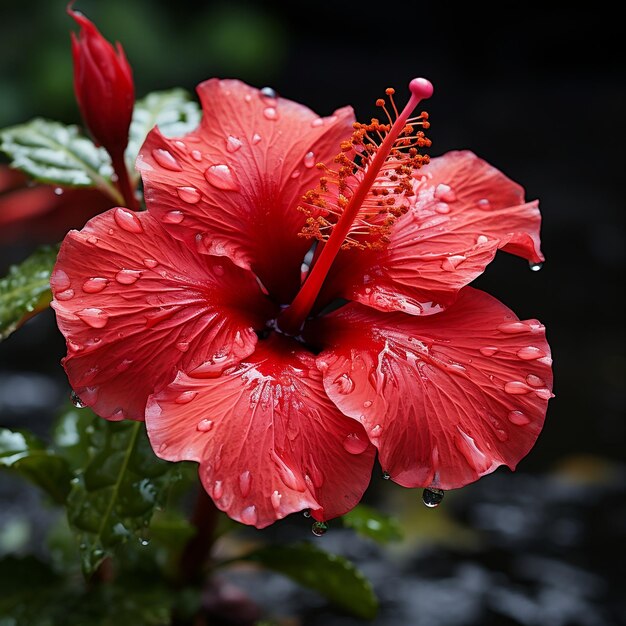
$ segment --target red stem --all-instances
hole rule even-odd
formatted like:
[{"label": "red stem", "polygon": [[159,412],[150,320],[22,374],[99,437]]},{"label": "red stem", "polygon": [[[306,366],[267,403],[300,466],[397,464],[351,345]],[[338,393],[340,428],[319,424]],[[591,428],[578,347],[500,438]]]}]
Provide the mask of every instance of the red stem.
[{"label": "red stem", "polygon": [[135,195],[133,187],[130,180],[124,157],[124,150],[111,155],[113,167],[117,176],[117,185],[125,201],[127,208],[128,208],[134,211],[139,211],[139,205]]}]

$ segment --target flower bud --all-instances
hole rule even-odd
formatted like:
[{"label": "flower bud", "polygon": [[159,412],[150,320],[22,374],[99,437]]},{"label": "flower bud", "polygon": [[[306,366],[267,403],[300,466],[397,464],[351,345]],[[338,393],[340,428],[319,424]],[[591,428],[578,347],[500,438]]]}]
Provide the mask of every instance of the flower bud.
[{"label": "flower bud", "polygon": [[76,98],[84,121],[96,142],[104,146],[111,155],[123,153],[127,143],[134,102],[134,87],[131,70],[121,45],[117,42],[116,49],[103,37],[94,24],[80,13],[71,9],[73,2],[68,5],[67,11],[80,27],[80,34],[72,33],[72,51],[74,67],[74,86]]}]

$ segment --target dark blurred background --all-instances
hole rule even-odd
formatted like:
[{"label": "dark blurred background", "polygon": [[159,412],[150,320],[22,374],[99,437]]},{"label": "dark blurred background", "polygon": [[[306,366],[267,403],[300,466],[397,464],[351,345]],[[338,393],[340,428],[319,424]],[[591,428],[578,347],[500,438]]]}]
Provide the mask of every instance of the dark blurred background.
[{"label": "dark blurred background", "polygon": [[[374,561],[386,563],[381,579],[395,579],[401,569],[409,577],[438,563],[428,580],[415,578],[407,594],[427,593],[419,608],[405,613],[381,612],[379,624],[539,624],[611,626],[624,619],[619,590],[622,584],[626,519],[624,499],[624,204],[622,190],[624,166],[624,85],[619,46],[625,35],[622,21],[601,2],[578,9],[523,3],[497,5],[434,3],[380,3],[370,10],[348,3],[271,3],[123,0],[80,0],[75,6],[93,20],[107,38],[122,42],[134,71],[138,97],[154,90],[182,86],[192,91],[197,83],[212,76],[239,78],[256,86],[272,86],[281,95],[305,104],[323,115],[350,103],[361,121],[375,114],[374,103],[388,85],[396,87],[401,102],[404,87],[413,76],[427,76],[435,85],[435,96],[426,104],[431,116],[432,156],[463,147],[472,150],[525,186],[528,199],[540,198],[545,268],[534,274],[522,260],[501,253],[476,284],[502,300],[522,318],[536,317],[545,323],[553,351],[556,395],[550,404],[544,432],[515,475],[504,469],[453,497],[441,523],[451,522],[481,533],[487,546],[468,560],[449,546],[434,554],[422,551],[420,540],[406,544],[414,560],[400,563],[387,553],[361,553],[364,570]],[[73,96],[69,30],[73,25],[61,0],[2,4],[0,27],[0,128],[39,116],[79,123]],[[47,312],[0,345],[0,411],[4,425],[46,427],[32,417],[65,400],[68,388],[59,364],[65,348]],[[562,613],[541,609],[541,579],[578,580],[564,592],[570,603]],[[448,600],[437,595],[451,580],[461,580],[449,597],[481,598],[483,614],[466,609],[464,617],[446,616]],[[549,566],[542,561],[526,567],[515,561],[516,551],[534,551],[573,570],[546,576]],[[3,243],[0,261],[1,270],[25,257],[32,244],[23,239]],[[389,487],[403,519],[432,534],[432,527],[414,519],[410,499]],[[475,513],[476,501],[489,502],[491,497],[509,509],[499,528],[497,507],[489,514]],[[501,529],[512,528],[512,518],[530,533],[527,543]],[[501,584],[506,582],[503,602],[488,597],[483,587]],[[309,607],[304,623],[317,624],[330,617]],[[374,485],[371,499],[390,503]],[[517,600],[505,600],[512,584],[519,592]],[[571,602],[589,599],[587,612]],[[388,604],[404,606],[400,597]],[[553,538],[543,536],[554,526]]]}]

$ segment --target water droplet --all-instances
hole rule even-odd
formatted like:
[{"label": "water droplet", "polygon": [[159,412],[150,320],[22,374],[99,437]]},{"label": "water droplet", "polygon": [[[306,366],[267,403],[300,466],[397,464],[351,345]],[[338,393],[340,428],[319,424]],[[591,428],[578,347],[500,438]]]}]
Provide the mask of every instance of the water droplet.
[{"label": "water droplet", "polygon": [[312,524],[312,529],[311,527],[312,532],[315,536],[320,537],[324,535],[328,530],[328,524],[321,522],[317,521]]},{"label": "water droplet", "polygon": [[542,269],[544,263],[540,262],[531,262],[533,261],[529,262],[529,269],[534,272],[536,272]]},{"label": "water droplet", "polygon": [[513,410],[508,413],[508,420],[515,425],[521,426],[526,425],[530,423],[530,419],[521,411],[517,410]]},{"label": "water droplet", "polygon": [[490,210],[491,208],[491,204],[489,200],[485,198],[478,200],[476,204],[479,209],[486,210]]},{"label": "water droplet", "polygon": [[381,434],[383,429],[381,425],[377,424],[372,428],[370,432],[370,436],[374,438],[379,438]]},{"label": "water droplet", "polygon": [[538,348],[534,346],[528,346],[524,347],[517,351],[517,355],[520,359],[529,361],[541,358],[545,356],[545,352]]},{"label": "water droplet", "polygon": [[368,447],[368,443],[365,439],[360,437],[357,433],[349,433],[345,438],[343,442],[343,446],[346,451],[351,454],[356,455],[363,453]]},{"label": "water droplet", "polygon": [[446,214],[450,213],[450,207],[447,203],[443,202],[439,202],[434,205],[434,209],[436,213],[442,214]]},{"label": "water droplet", "polygon": [[434,197],[445,202],[454,202],[456,199],[456,194],[450,186],[445,184],[440,184],[435,188]]},{"label": "water droplet", "polygon": [[304,509],[302,513],[305,518],[309,518],[311,517],[311,513],[309,509]]},{"label": "water droplet", "polygon": [[524,395],[528,393],[533,390],[523,381],[512,381],[505,384],[504,388],[505,392],[511,395]]},{"label": "water droplet", "polygon": [[181,341],[176,343],[176,348],[182,352],[186,352],[189,348],[189,342],[183,341]]},{"label": "water droplet", "polygon": [[50,277],[50,282],[51,286],[54,290],[61,291],[67,290],[71,284],[70,279],[66,272],[61,269],[55,269],[52,273]]},{"label": "water droplet", "polygon": [[488,243],[489,240],[487,236],[483,235],[479,235],[476,240],[476,244],[479,245],[483,245],[487,243]]},{"label": "water droplet", "polygon": [[94,236],[90,236],[88,237],[87,238],[87,242],[93,245],[96,245],[99,241],[100,240],[96,237]]},{"label": "water droplet", "polygon": [[456,270],[458,266],[466,260],[466,257],[462,255],[454,255],[447,257],[442,261],[441,266],[443,270],[448,271],[452,271]]},{"label": "water droplet", "polygon": [[241,514],[241,521],[246,524],[252,525],[256,524],[258,518],[257,511],[255,505],[250,505],[243,510]]},{"label": "water droplet", "polygon": [[337,386],[337,390],[339,394],[345,395],[349,394],[353,391],[355,386],[354,382],[350,376],[346,373],[345,373],[338,376],[332,383]]},{"label": "water droplet", "polygon": [[278,115],[277,111],[275,107],[266,107],[263,112],[264,117],[268,120],[273,121],[277,120],[278,119]]},{"label": "water droplet", "polygon": [[252,480],[251,478],[251,474],[249,470],[245,470],[239,477],[239,487],[242,497],[246,497],[250,494]]},{"label": "water droplet", "polygon": [[239,189],[239,185],[234,178],[233,174],[229,166],[225,164],[217,164],[209,167],[205,172],[205,177],[207,181],[218,189],[235,191]]},{"label": "water droplet", "polygon": [[390,478],[390,474],[388,472],[384,471],[383,470],[382,477],[385,480],[389,480]]},{"label": "water droplet", "polygon": [[196,427],[199,432],[208,432],[212,429],[214,425],[213,421],[205,418],[199,421]]},{"label": "water droplet", "polygon": [[282,495],[278,490],[274,490],[272,494],[271,495],[271,503],[273,508],[277,511],[280,509]]},{"label": "water droplet", "polygon": [[255,133],[252,137],[251,143],[254,145],[258,144],[261,140],[262,139],[260,135],[257,133]]},{"label": "water droplet", "polygon": [[143,228],[137,215],[125,208],[119,207],[115,209],[114,215],[114,219],[116,223],[121,229],[131,233],[135,233],[135,234],[143,232]]},{"label": "water droplet", "polygon": [[216,276],[223,276],[225,272],[223,265],[219,264],[217,264],[213,267],[213,271]]},{"label": "water droplet", "polygon": [[307,168],[311,168],[314,167],[316,162],[314,153],[311,151],[306,153],[303,159],[304,166]]},{"label": "water droplet", "polygon": [[493,346],[486,346],[480,348],[479,351],[482,355],[488,357],[492,356],[498,352],[499,350],[497,347]]},{"label": "water droplet", "polygon": [[140,545],[144,547],[148,546],[150,542],[150,540],[145,538],[140,538],[139,541]]},{"label": "water droplet", "polygon": [[202,159],[202,155],[201,151],[195,149],[191,151],[191,155],[194,160],[198,162],[200,162]]},{"label": "water droplet", "polygon": [[84,408],[87,406],[82,400],[76,393],[76,392],[72,390],[70,394],[70,399],[73,405],[77,408]]},{"label": "water droplet", "polygon": [[422,500],[425,505],[430,508],[434,508],[438,506],[442,501],[444,497],[444,491],[440,489],[434,488],[427,488],[423,490]]},{"label": "water droplet", "polygon": [[101,292],[107,285],[109,281],[105,278],[101,277],[94,277],[90,278],[83,283],[82,289],[84,292],[92,294]]},{"label": "water droplet", "polygon": [[142,260],[144,261],[143,262],[144,266],[150,269],[154,269],[158,264],[158,263],[155,259],[147,258]]},{"label": "water droplet", "polygon": [[155,161],[162,167],[168,170],[173,171],[182,171],[182,168],[176,159],[169,151],[164,149],[159,148],[152,150],[152,155]]},{"label": "water droplet", "polygon": [[120,373],[121,373],[129,369],[130,365],[134,362],[130,359],[123,359],[116,367],[116,371]]},{"label": "water droplet", "polygon": [[552,398],[553,396],[552,392],[548,389],[546,388],[542,388],[544,389],[534,389],[535,395],[539,398],[544,400],[548,400]]},{"label": "water droplet", "polygon": [[180,199],[189,204],[195,204],[199,202],[201,198],[201,194],[195,187],[187,186],[177,187],[177,192]]},{"label": "water droplet", "polygon": [[217,500],[221,498],[223,494],[223,483],[221,480],[217,480],[214,482],[213,489],[213,498]]},{"label": "water droplet", "polygon": [[317,128],[315,127],[320,127],[324,124],[324,120],[321,118],[317,118],[311,121],[311,127]]},{"label": "water droplet", "polygon": [[184,212],[177,210],[173,210],[175,211],[170,211],[162,215],[161,220],[165,223],[174,224],[178,224],[182,222],[184,218]]},{"label": "water droplet", "polygon": [[135,283],[142,276],[142,272],[138,270],[122,269],[116,274],[115,279],[119,284],[126,285],[130,285]]},{"label": "water droplet", "polygon": [[541,378],[533,374],[529,374],[526,378],[526,382],[531,386],[536,388],[541,387],[545,387],[545,381]]},{"label": "water droplet", "polygon": [[276,99],[277,98],[277,94],[275,90],[273,88],[269,87],[265,87],[260,90],[261,95],[266,98],[272,99]]},{"label": "water droplet", "polygon": [[57,292],[55,295],[56,300],[65,301],[72,299],[74,296],[74,290],[72,289],[68,289],[61,292]]},{"label": "water droplet", "polygon": [[183,392],[176,397],[175,402],[177,404],[186,404],[190,402],[197,396],[197,392],[188,390]]},{"label": "water droplet", "polygon": [[103,328],[107,324],[109,317],[107,313],[101,309],[97,308],[93,308],[89,307],[76,312],[76,315],[86,324],[93,328]]},{"label": "water droplet", "polygon": [[226,140],[226,148],[229,153],[233,153],[239,150],[242,146],[242,141],[238,138],[234,136],[230,135]]},{"label": "water droplet", "polygon": [[501,332],[508,334],[518,334],[528,332],[531,330],[527,325],[522,322],[509,322],[498,325],[496,329]]},{"label": "water droplet", "polygon": [[372,406],[373,402],[371,400],[367,400],[363,403],[363,407],[366,408],[370,408]]},{"label": "water droplet", "polygon": [[299,177],[301,173],[299,169],[298,171],[297,169],[292,172],[291,177],[293,179],[295,179]]},{"label": "water droplet", "polygon": [[55,187],[54,190],[54,194],[58,196],[62,195],[64,192],[64,190],[60,187]]}]

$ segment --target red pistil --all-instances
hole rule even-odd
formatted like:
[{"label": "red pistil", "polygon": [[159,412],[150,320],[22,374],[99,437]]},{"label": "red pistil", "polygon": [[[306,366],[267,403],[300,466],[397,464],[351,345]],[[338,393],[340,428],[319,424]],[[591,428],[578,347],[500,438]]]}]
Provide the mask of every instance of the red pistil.
[{"label": "red pistil", "polygon": [[[366,167],[358,166],[344,154],[351,148],[342,145],[342,153],[334,160],[341,165],[337,173],[321,164],[317,165],[334,176],[339,192],[334,205],[329,207],[323,195],[327,191],[328,177],[321,178],[319,189],[305,195],[304,200],[306,204],[322,210],[322,214],[309,218],[302,235],[325,240],[323,227],[330,231],[321,251],[304,284],[289,307],[284,310],[278,319],[278,327],[287,334],[298,334],[319,293],[330,268],[340,249],[348,247],[381,247],[385,242],[391,224],[407,209],[398,207],[392,211],[394,203],[387,203],[383,196],[388,196],[390,189],[394,193],[411,193],[404,187],[388,187],[384,182],[381,186],[381,198],[375,201],[376,213],[381,213],[380,209],[388,209],[390,215],[379,224],[370,224],[364,233],[378,235],[378,241],[364,243],[350,236],[355,223],[375,183],[380,181],[380,173],[390,163],[400,176],[407,173],[401,169],[407,165],[398,158],[400,147],[409,147],[409,152],[404,154],[412,169],[426,162],[426,158],[417,154],[410,138],[397,140],[401,133],[412,135],[412,127],[407,125],[410,115],[420,101],[432,96],[433,88],[428,79],[416,78],[409,83],[411,95],[408,103],[398,116],[392,97],[391,100],[397,119],[390,125],[381,125],[376,119],[369,125],[356,124],[352,144],[357,136],[363,149]],[[346,197],[347,190],[345,179],[354,173],[356,167],[362,177],[350,198]],[[382,142],[379,147],[367,133],[373,131],[379,134]],[[424,143],[423,133],[417,133],[414,144],[428,145],[428,139]],[[327,218],[333,211],[337,218],[336,224],[331,223]],[[383,102],[377,101],[392,122]],[[422,126],[427,125],[426,116],[420,116]],[[394,91],[389,88],[386,93],[391,97]],[[370,206],[367,217],[372,217]],[[363,143],[364,138],[370,141]]]}]

